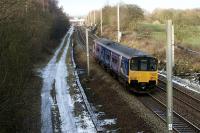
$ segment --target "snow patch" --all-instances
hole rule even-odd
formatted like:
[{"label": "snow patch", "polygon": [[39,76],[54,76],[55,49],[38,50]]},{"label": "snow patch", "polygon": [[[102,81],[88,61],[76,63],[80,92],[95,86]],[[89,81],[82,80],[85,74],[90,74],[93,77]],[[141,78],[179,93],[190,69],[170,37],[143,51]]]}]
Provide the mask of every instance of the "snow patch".
[{"label": "snow patch", "polygon": [[[86,107],[88,111],[89,112],[85,114],[84,117],[80,117],[80,119],[84,119],[82,120],[91,122],[88,119],[87,121],[88,117],[85,118],[85,116],[89,116],[95,126],[95,128],[96,128],[98,132],[106,132],[104,128],[104,126],[109,125],[116,124],[116,120],[118,119],[105,119],[101,120],[97,118],[101,118],[99,117],[103,116],[106,114],[103,112],[98,112],[96,108],[89,103],[85,94],[84,89],[83,89],[79,79],[79,74],[83,74],[79,71],[85,72],[85,70],[81,69],[76,69],[76,66],[73,55],[73,51],[72,49],[71,54],[73,66],[75,70],[74,75],[76,78],[76,82],[78,89],[79,87],[80,94],[82,94],[82,99],[85,104]],[[102,105],[97,106],[100,107],[102,107]],[[85,89],[89,89],[91,88],[87,88]],[[98,113],[95,113],[96,112]]]},{"label": "snow patch", "polygon": [[[197,93],[200,93],[200,85],[197,84],[192,82],[189,80],[180,78],[180,77],[175,76],[171,77],[173,78],[173,83],[174,83],[186,88],[187,89]],[[166,77],[166,72],[160,71],[159,74],[160,75],[164,77]]]},{"label": "snow patch", "polygon": [[109,125],[116,124],[116,119],[104,119],[106,120],[102,120],[100,124],[102,126]]}]

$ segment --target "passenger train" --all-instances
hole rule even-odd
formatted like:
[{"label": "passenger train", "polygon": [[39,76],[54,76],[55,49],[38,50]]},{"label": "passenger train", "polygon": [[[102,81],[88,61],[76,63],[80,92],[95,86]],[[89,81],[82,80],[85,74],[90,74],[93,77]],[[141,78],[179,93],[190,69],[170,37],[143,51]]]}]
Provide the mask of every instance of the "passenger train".
[{"label": "passenger train", "polygon": [[158,68],[157,70],[158,61],[156,58],[141,51],[124,46],[120,44],[107,39],[101,39],[103,38],[94,40],[93,49],[93,54],[95,58],[104,68],[112,73],[120,81],[125,84],[127,89],[134,92],[141,93],[148,93],[153,91],[158,82]]}]

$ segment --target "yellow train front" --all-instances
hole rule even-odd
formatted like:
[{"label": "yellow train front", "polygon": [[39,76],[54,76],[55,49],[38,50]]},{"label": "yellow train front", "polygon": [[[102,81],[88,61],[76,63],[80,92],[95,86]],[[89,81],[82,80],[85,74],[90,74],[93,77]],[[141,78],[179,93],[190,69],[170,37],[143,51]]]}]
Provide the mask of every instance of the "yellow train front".
[{"label": "yellow train front", "polygon": [[156,58],[141,51],[136,49],[130,48],[120,44],[107,39],[98,39],[93,42],[95,42],[93,46],[93,54],[95,58],[101,65],[102,66],[115,76],[121,82],[126,85],[126,88],[135,92],[141,93],[145,93],[150,92],[155,89],[158,79],[158,75],[157,66],[158,62]]},{"label": "yellow train front", "polygon": [[150,56],[146,56],[142,57],[143,56],[137,56],[139,57],[134,57],[131,59],[129,65],[130,63],[128,78],[128,84],[127,89],[131,90],[135,92],[142,93],[152,92],[155,88],[157,84],[158,80],[158,73],[157,66],[158,62],[156,58]]}]

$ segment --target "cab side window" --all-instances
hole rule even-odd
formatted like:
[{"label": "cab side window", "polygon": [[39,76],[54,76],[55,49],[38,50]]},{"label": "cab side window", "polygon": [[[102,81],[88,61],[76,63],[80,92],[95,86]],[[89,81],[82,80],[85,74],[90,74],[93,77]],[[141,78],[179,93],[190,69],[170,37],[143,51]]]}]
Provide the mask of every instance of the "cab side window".
[{"label": "cab side window", "polygon": [[135,69],[137,72],[138,68],[138,61],[136,60],[131,60],[130,67],[130,69],[134,71]]},{"label": "cab side window", "polygon": [[150,69],[152,71],[156,71],[157,68],[157,64],[156,60],[150,60],[149,70]]}]

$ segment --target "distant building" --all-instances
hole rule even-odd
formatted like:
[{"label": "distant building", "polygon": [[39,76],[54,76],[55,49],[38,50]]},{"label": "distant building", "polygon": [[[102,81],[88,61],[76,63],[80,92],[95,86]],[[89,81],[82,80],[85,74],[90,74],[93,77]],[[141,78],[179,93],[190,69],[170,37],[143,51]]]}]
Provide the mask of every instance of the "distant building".
[{"label": "distant building", "polygon": [[84,25],[85,21],[85,19],[79,18],[70,18],[70,23],[75,25],[80,26]]}]

